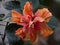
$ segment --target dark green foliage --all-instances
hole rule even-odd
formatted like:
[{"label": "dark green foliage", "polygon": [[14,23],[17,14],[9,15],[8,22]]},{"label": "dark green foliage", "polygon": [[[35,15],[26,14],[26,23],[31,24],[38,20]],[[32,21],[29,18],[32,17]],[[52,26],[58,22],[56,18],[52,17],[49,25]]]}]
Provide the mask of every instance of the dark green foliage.
[{"label": "dark green foliage", "polygon": [[53,16],[49,22],[47,24],[54,30],[56,27],[58,23],[56,18]]},{"label": "dark green foliage", "polygon": [[0,0],[1,1],[3,0]]},{"label": "dark green foliage", "polygon": [[31,45],[33,44],[29,42],[31,41],[26,41],[25,40],[24,45]]},{"label": "dark green foliage", "polygon": [[45,6],[50,6],[50,5],[52,2],[52,0],[38,0],[41,2],[39,3]]},{"label": "dark green foliage", "polygon": [[5,2],[4,7],[4,8],[8,10],[12,10],[15,9],[20,8],[20,2],[16,1],[7,1],[9,2]]},{"label": "dark green foliage", "polygon": [[18,28],[23,27],[23,26],[12,23],[8,25],[6,31],[6,33],[9,43],[15,45],[23,45],[24,43],[15,33],[15,32]]}]

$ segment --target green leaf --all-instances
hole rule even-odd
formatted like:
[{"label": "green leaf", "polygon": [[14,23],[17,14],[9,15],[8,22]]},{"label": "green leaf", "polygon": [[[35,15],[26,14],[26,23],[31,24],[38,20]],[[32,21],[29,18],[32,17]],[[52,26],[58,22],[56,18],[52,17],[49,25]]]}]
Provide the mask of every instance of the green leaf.
[{"label": "green leaf", "polygon": [[12,23],[8,25],[6,30],[6,34],[9,42],[10,43],[17,45],[19,44],[20,45],[20,44],[23,45],[24,41],[21,40],[15,33],[15,31],[19,28],[23,27],[23,26],[15,24],[16,23]]},{"label": "green leaf", "polygon": [[31,41],[26,41],[25,40],[24,45],[31,45],[33,44],[29,42]]},{"label": "green leaf", "polygon": [[53,16],[49,22],[47,24],[54,30],[56,27],[58,23],[56,18]]}]

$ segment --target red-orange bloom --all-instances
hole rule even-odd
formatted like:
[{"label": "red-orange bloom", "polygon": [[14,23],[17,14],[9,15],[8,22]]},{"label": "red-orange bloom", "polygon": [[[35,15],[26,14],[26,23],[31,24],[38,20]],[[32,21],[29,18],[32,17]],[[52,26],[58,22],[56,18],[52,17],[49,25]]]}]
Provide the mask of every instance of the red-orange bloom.
[{"label": "red-orange bloom", "polygon": [[18,12],[14,10],[12,10],[12,22],[14,22],[18,24],[18,25],[22,25],[24,27],[17,29],[16,34],[23,40],[30,40],[31,42],[35,42],[38,38],[37,39],[38,35],[37,35],[39,32],[42,37],[47,37],[53,33],[52,29],[49,27],[48,26],[46,23],[47,21],[48,23],[52,15],[50,11],[49,13],[49,10],[47,8],[39,9],[38,9],[36,13],[33,14],[33,12],[32,3],[30,2],[26,2],[26,4],[24,6],[23,15]]}]

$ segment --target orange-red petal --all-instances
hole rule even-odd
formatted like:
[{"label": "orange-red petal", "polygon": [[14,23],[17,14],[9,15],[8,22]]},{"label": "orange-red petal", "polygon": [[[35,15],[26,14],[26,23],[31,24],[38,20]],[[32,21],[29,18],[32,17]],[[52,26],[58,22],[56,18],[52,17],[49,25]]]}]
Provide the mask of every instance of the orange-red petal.
[{"label": "orange-red petal", "polygon": [[36,35],[33,31],[31,32],[28,31],[28,34],[27,32],[24,40],[27,41],[25,40],[30,40],[32,44],[33,43],[34,43],[38,41],[38,38],[37,33]]},{"label": "orange-red petal", "polygon": [[[42,8],[44,9],[38,9],[38,10],[35,14],[36,17],[40,17],[41,19],[42,20],[46,22],[48,22],[50,19],[52,15],[50,11],[46,8]],[[45,19],[49,18],[48,19],[48,20]]]},{"label": "orange-red petal", "polygon": [[43,23],[41,23],[40,27],[41,25],[40,30],[40,34],[42,37],[46,37],[50,36],[53,32],[53,30],[49,27],[48,26],[44,21]]},{"label": "orange-red petal", "polygon": [[16,34],[19,35],[23,32],[23,28],[19,28],[18,30],[17,28]]},{"label": "orange-red petal", "polygon": [[24,6],[23,15],[30,16],[32,16],[33,11],[32,8],[32,3],[30,2],[26,2],[26,4]]},{"label": "orange-red petal", "polygon": [[19,28],[18,30],[17,28],[16,35],[17,35],[22,39],[23,39],[25,35],[23,31],[23,28]]},{"label": "orange-red petal", "polygon": [[23,15],[18,12],[14,10],[12,10],[12,17],[21,18],[22,16]]},{"label": "orange-red petal", "polygon": [[32,43],[36,43],[38,40],[38,34],[34,34],[33,31],[30,35],[30,40]]},{"label": "orange-red petal", "polygon": [[14,10],[12,10],[12,22],[18,23],[22,21],[22,15],[18,12]]}]

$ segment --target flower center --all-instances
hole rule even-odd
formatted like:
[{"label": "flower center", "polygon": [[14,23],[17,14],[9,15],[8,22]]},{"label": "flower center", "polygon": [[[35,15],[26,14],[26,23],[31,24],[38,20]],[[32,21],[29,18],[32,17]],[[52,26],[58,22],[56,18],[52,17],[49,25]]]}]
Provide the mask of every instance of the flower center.
[{"label": "flower center", "polygon": [[34,24],[32,24],[31,27],[34,28]]},{"label": "flower center", "polygon": [[33,26],[31,27],[35,28],[34,27],[33,21],[30,21],[29,23],[29,27]]}]

